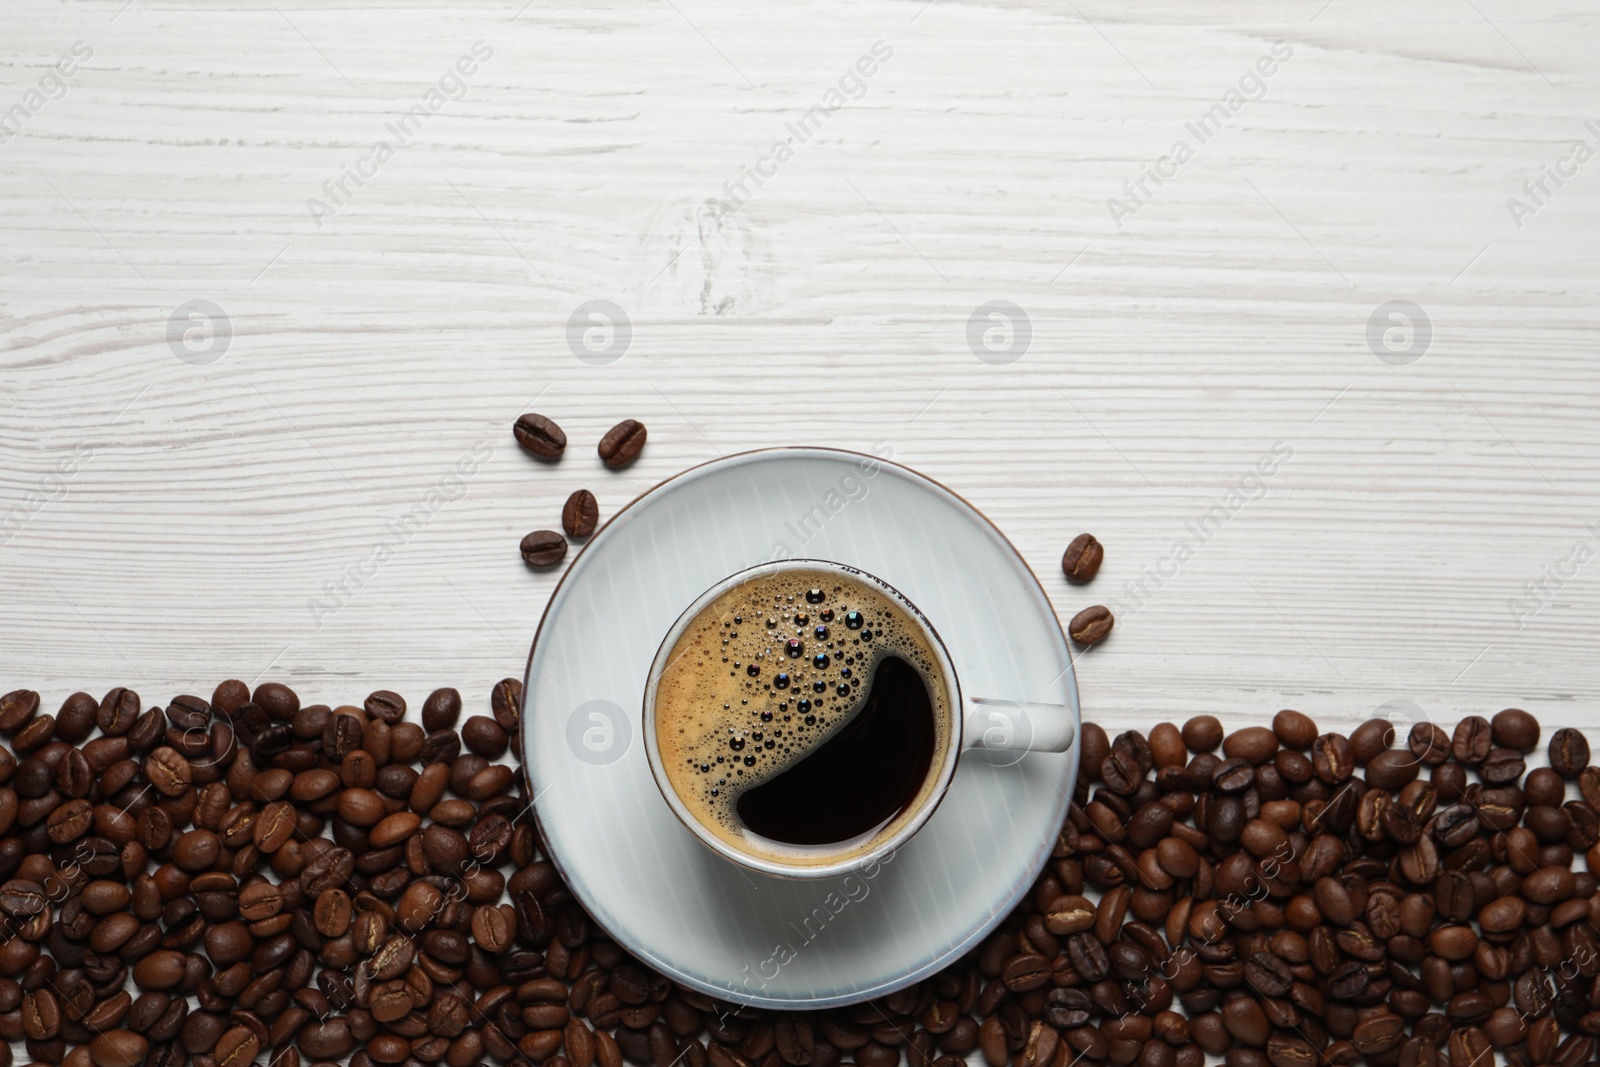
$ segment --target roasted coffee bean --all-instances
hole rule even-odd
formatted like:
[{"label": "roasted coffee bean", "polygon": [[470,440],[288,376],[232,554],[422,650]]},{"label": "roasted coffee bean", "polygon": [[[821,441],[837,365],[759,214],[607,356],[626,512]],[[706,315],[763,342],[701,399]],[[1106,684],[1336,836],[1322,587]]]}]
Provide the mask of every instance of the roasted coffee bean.
[{"label": "roasted coffee bean", "polygon": [[1230,844],[1239,840],[1248,817],[1244,803],[1236,796],[1218,794],[1208,809],[1208,816],[1205,830],[1215,842]]},{"label": "roasted coffee bean", "polygon": [[1072,935],[1066,939],[1066,949],[1068,958],[1074,970],[1085,980],[1095,982],[1102,980],[1110,973],[1110,963],[1103,945],[1093,934],[1085,932]]},{"label": "roasted coffee bean", "polygon": [[455,688],[441,688],[432,692],[424,702],[421,714],[423,730],[430,731],[449,729],[454,727],[460,715],[462,706],[460,694]]},{"label": "roasted coffee bean", "polygon": [[459,731],[465,747],[476,754],[491,760],[497,759],[506,753],[509,738],[506,730],[499,725],[494,719],[487,716],[471,716]]},{"label": "roasted coffee bean", "polygon": [[1056,898],[1046,907],[1045,918],[1047,929],[1052,933],[1058,935],[1066,935],[1090,929],[1094,923],[1096,915],[1095,906],[1083,896],[1069,895]]},{"label": "roasted coffee bean", "polygon": [[1408,749],[1417,760],[1426,766],[1437,766],[1450,756],[1450,737],[1437,724],[1424,720],[1413,725],[1408,738]]},{"label": "roasted coffee bean", "polygon": [[296,1039],[300,1050],[307,1056],[317,1060],[329,1060],[342,1059],[355,1047],[355,1040],[348,1021],[341,1017],[336,1016],[331,1018],[312,1021],[304,1026],[297,1034]]},{"label": "roasted coffee bean", "polygon": [[1178,837],[1167,837],[1156,845],[1157,861],[1161,868],[1174,878],[1192,878],[1198,872],[1201,860],[1200,855],[1190,843]]},{"label": "roasted coffee bean", "polygon": [[646,426],[636,420],[628,419],[612,427],[602,438],[598,446],[598,454],[607,467],[615,470],[626,467],[636,459],[645,445],[647,434]]},{"label": "roasted coffee bean", "polygon": [[56,993],[47,988],[31,991],[21,998],[21,1025],[23,1033],[32,1040],[41,1041],[53,1038],[60,1032],[62,1014]]},{"label": "roasted coffee bean", "polygon": [[1230,757],[1217,765],[1212,775],[1213,782],[1217,790],[1226,794],[1237,794],[1243,792],[1253,784],[1255,775],[1253,766],[1247,760],[1237,757]]},{"label": "roasted coffee bean", "polygon": [[369,695],[364,702],[364,709],[370,718],[392,725],[398,722],[404,717],[407,706],[405,700],[399,694],[386,690],[378,690]]},{"label": "roasted coffee bean", "polygon": [[87,740],[97,724],[98,704],[88,693],[78,692],[67,697],[56,714],[55,737],[71,745],[78,745]]},{"label": "roasted coffee bean", "polygon": [[[149,1042],[143,1035],[124,1029],[113,1029],[95,1036],[89,1043],[89,1055],[96,1067],[137,1067],[145,1062],[150,1050]],[[234,1067],[249,1060],[224,1060],[219,1057],[219,1066]]]},{"label": "roasted coffee bean", "polygon": [[316,897],[313,913],[314,925],[318,933],[325,937],[334,938],[341,937],[350,927],[354,913],[353,907],[349,896],[339,888],[329,888],[324,890]]},{"label": "roasted coffee bean", "polygon": [[1143,734],[1135,730],[1120,733],[1112,742],[1112,751],[1126,753],[1132,757],[1141,774],[1147,774],[1153,769],[1153,756],[1148,743]]},{"label": "roasted coffee bean", "polygon": [[[1004,1067],[1009,1058],[1009,1049],[1004,1027],[997,1016],[990,1016],[983,1022],[979,1032],[979,1045],[988,1067]],[[899,1058],[897,1054],[894,1061],[898,1063]]]},{"label": "roasted coffee bean", "polygon": [[1447,961],[1458,961],[1468,959],[1478,947],[1478,937],[1469,925],[1447,925],[1434,928],[1428,939],[1428,947],[1436,956]]},{"label": "roasted coffee bean", "polygon": [[1468,1026],[1451,1031],[1448,1041],[1449,1057],[1451,1067],[1492,1067],[1493,1062],[1492,1047],[1485,1033],[1477,1027]]},{"label": "roasted coffee bean", "polygon": [[1478,924],[1486,934],[1506,934],[1521,928],[1528,915],[1528,905],[1521,897],[1503,896],[1484,905],[1478,914]]},{"label": "roasted coffee bean", "polygon": [[1290,966],[1280,958],[1268,952],[1256,952],[1245,963],[1245,980],[1262,995],[1269,997],[1279,997],[1288,992],[1294,977]]},{"label": "roasted coffee bean", "polygon": [[1459,722],[1454,733],[1451,748],[1451,755],[1460,764],[1475,766],[1486,758],[1491,747],[1491,727],[1489,721],[1480,716],[1468,716]]},{"label": "roasted coffee bean", "polygon": [[1080,584],[1090,582],[1098,572],[1103,561],[1104,551],[1102,544],[1090,533],[1081,533],[1071,541],[1062,558],[1062,570],[1069,581]]},{"label": "roasted coffee bean", "polygon": [[1415,885],[1424,886],[1430,884],[1439,876],[1440,862],[1437,850],[1432,839],[1428,837],[1421,837],[1413,844],[1402,849],[1399,858],[1399,869],[1406,879]]},{"label": "roasted coffee bean", "polygon": [[258,686],[251,697],[251,702],[263,711],[273,722],[289,722],[300,707],[299,696],[289,687],[281,683],[267,682]]},{"label": "roasted coffee bean", "polygon": [[1521,892],[1531,903],[1542,905],[1553,905],[1570,897],[1576,886],[1576,876],[1569,868],[1557,866],[1546,866],[1527,875],[1522,881]]},{"label": "roasted coffee bean", "polygon": [[1280,711],[1274,716],[1272,728],[1279,741],[1284,747],[1299,750],[1307,750],[1319,734],[1315,721],[1297,710],[1285,709]]},{"label": "roasted coffee bean", "polygon": [[1491,736],[1493,745],[1508,747],[1524,753],[1532,751],[1537,745],[1540,734],[1540,727],[1536,718],[1523,710],[1512,708],[1499,711],[1491,721]]},{"label": "roasted coffee bean", "polygon": [[514,436],[518,444],[529,454],[544,460],[558,459],[562,455],[567,443],[566,435],[556,423],[544,416],[533,413],[525,413],[517,418],[513,428]]},{"label": "roasted coffee bean", "polygon": [[1360,796],[1359,804],[1351,805],[1346,802],[1359,791],[1357,786],[1347,785],[1340,788],[1334,800],[1322,813],[1329,828],[1342,828],[1353,822],[1352,829],[1368,841],[1380,841],[1383,837],[1382,818],[1387,809],[1394,803],[1393,796],[1382,790],[1369,790]]},{"label": "roasted coffee bean", "polygon": [[50,841],[60,845],[76,841],[91,829],[93,817],[92,807],[87,800],[75,799],[53,810],[46,819],[47,833]]},{"label": "roasted coffee bean", "polygon": [[1269,761],[1279,748],[1279,741],[1274,731],[1264,727],[1245,727],[1228,736],[1223,743],[1224,756],[1231,759],[1240,759],[1253,766]]},{"label": "roasted coffee bean", "polygon": [[594,532],[598,524],[599,513],[597,500],[592,492],[586,489],[579,489],[572,493],[563,506],[562,517],[563,528],[568,536],[577,539],[587,538]]},{"label": "roasted coffee bean", "polygon": [[474,942],[484,951],[492,955],[500,955],[509,950],[516,930],[515,910],[508,905],[486,905],[475,909],[471,921],[471,928]]},{"label": "roasted coffee bean", "polygon": [[1393,724],[1385,719],[1369,719],[1354,729],[1348,737],[1353,757],[1358,764],[1364,765],[1379,753],[1387,749],[1393,744],[1394,736]]},{"label": "roasted coffee bean", "polygon": [[43,886],[38,883],[24,879],[13,879],[0,885],[0,908],[9,915],[24,920],[44,911],[50,905]]},{"label": "roasted coffee bean", "polygon": [[1543,767],[1530,771],[1522,784],[1527,802],[1530,807],[1539,806],[1560,807],[1565,800],[1566,792],[1566,784],[1561,775],[1551,768]]},{"label": "roasted coffee bean", "polygon": [[[794,1013],[786,1013],[774,1022],[774,1046],[783,1062],[798,1067],[811,1063],[815,1052],[815,1037],[812,1024],[805,1016]],[[668,1059],[666,1067],[670,1067],[672,1060]],[[651,1040],[655,1040],[654,1027]]]},{"label": "roasted coffee bean", "polygon": [[215,1056],[219,1067],[244,1067],[251,1064],[260,1050],[263,1037],[251,1028],[241,1025],[229,1029],[220,1036],[215,1047]]},{"label": "roasted coffee bean", "polygon": [[103,733],[109,736],[120,736],[126,734],[138,717],[141,710],[140,698],[137,693],[121,687],[117,687],[110,690],[101,700],[97,713],[97,724]]},{"label": "roasted coffee bean", "polygon": [[1380,816],[1380,823],[1383,834],[1390,840],[1403,845],[1413,844],[1419,839],[1425,829],[1422,815],[1414,808],[1398,802],[1386,806]]},{"label": "roasted coffee bean", "polygon": [[1181,734],[1188,748],[1194,753],[1204,753],[1213,751],[1221,745],[1224,737],[1224,730],[1219,720],[1210,715],[1200,715],[1188,719],[1182,727]]},{"label": "roasted coffee bean", "polygon": [[1361,913],[1356,896],[1351,891],[1351,886],[1343,880],[1324,876],[1316,882],[1313,888],[1313,896],[1321,913],[1330,922],[1336,925],[1345,926],[1353,922]]},{"label": "roasted coffee bean", "polygon": [[1313,1067],[1318,1061],[1318,1051],[1305,1039],[1293,1036],[1275,1034],[1266,1042],[1266,1055],[1273,1067]]},{"label": "roasted coffee bean", "polygon": [[237,893],[237,911],[241,917],[253,922],[267,920],[279,914],[283,906],[283,896],[281,887],[269,882],[258,882],[245,887]]},{"label": "roasted coffee bean", "polygon": [[1143,773],[1139,767],[1136,758],[1125,752],[1112,751],[1103,760],[1100,767],[1100,777],[1108,789],[1117,794],[1128,795],[1134,792],[1143,780]]},{"label": "roasted coffee bean", "polygon": [[35,691],[19,689],[0,696],[0,731],[8,735],[14,734],[37,714],[40,702],[40,695]]},{"label": "roasted coffee bean", "polygon": [[374,792],[363,788],[348,788],[340,794],[337,810],[340,817],[352,825],[366,827],[373,826],[384,817],[387,809],[381,796]]},{"label": "roasted coffee bean", "polygon": [[1225,1002],[1222,1009],[1223,1022],[1229,1033],[1240,1043],[1256,1048],[1264,1046],[1271,1032],[1270,1023],[1258,1002],[1247,996]]},{"label": "roasted coffee bean", "polygon": [[299,885],[302,892],[312,899],[327,888],[342,888],[354,870],[354,860],[349,848],[334,847],[321,850],[303,865],[299,875]]},{"label": "roasted coffee bean", "polygon": [[1110,610],[1102,605],[1095,605],[1076,614],[1069,624],[1068,631],[1073,640],[1080,645],[1088,647],[1099,644],[1107,638],[1114,626],[1115,620]]},{"label": "roasted coffee bean", "polygon": [[132,976],[139,988],[149,990],[166,990],[177,986],[184,978],[186,966],[183,954],[169,950],[159,950],[144,957],[133,968]]},{"label": "roasted coffee bean", "polygon": [[1438,811],[1429,825],[1429,832],[1446,848],[1456,848],[1473,839],[1479,831],[1479,821],[1477,811],[1473,805],[1464,803],[1449,806]]},{"label": "roasted coffee bean", "polygon": [[529,567],[546,568],[555,566],[562,562],[567,552],[567,541],[560,533],[548,530],[538,530],[525,535],[521,542],[520,549],[523,560]]},{"label": "roasted coffee bean", "polygon": [[[460,737],[455,730],[440,730],[426,735],[420,748],[420,759],[429,765],[452,764],[460,753]],[[442,785],[448,782],[449,769],[447,765]]]},{"label": "roasted coffee bean", "polygon": [[1387,1013],[1382,1013],[1369,1016],[1356,1025],[1350,1040],[1356,1050],[1367,1057],[1385,1052],[1399,1045],[1406,1037],[1405,1020],[1398,1015]]},{"label": "roasted coffee bean", "polygon": [[493,717],[506,731],[516,731],[519,725],[522,694],[522,682],[513,678],[506,678],[497,683],[491,691],[491,708]]},{"label": "roasted coffee bean", "polygon": [[82,752],[74,747],[64,752],[55,772],[55,786],[65,797],[78,798],[87,797],[95,784],[95,772]]},{"label": "roasted coffee bean", "polygon": [[378,849],[387,849],[401,844],[406,841],[421,827],[422,817],[406,810],[383,817],[369,832],[369,839],[372,846]]},{"label": "roasted coffee bean", "polygon": [[1312,750],[1314,773],[1319,780],[1329,785],[1336,785],[1348,779],[1354,771],[1355,761],[1349,741],[1340,734],[1331,733],[1321,735],[1312,743]]},{"label": "roasted coffee bean", "polygon": [[1525,769],[1525,764],[1521,754],[1517,750],[1509,748],[1493,748],[1478,768],[1479,777],[1486,783],[1498,785],[1514,782],[1520,779]]},{"label": "roasted coffee bean", "polygon": [[145,777],[158,792],[169,797],[179,796],[192,786],[192,768],[188,761],[174,749],[163,746],[152,750],[144,761],[143,769]]},{"label": "roasted coffee bean", "polygon": [[1177,726],[1171,723],[1158,723],[1152,728],[1149,739],[1155,769],[1158,773],[1168,768],[1181,769],[1188,759],[1187,747]]},{"label": "roasted coffee bean", "polygon": [[1590,754],[1589,744],[1581,731],[1568,727],[1559,729],[1551,736],[1548,748],[1550,768],[1562,777],[1569,780],[1576,779],[1589,764]]},{"label": "roasted coffee bean", "polygon": [[1366,764],[1367,785],[1393,793],[1398,791],[1417,777],[1419,762],[1409,750],[1395,749],[1385,749],[1370,757]]},{"label": "roasted coffee bean", "polygon": [[1022,993],[1041,987],[1050,980],[1051,968],[1048,960],[1038,954],[1023,954],[1008,960],[1002,971],[1001,976],[1007,987],[1015,993]]}]

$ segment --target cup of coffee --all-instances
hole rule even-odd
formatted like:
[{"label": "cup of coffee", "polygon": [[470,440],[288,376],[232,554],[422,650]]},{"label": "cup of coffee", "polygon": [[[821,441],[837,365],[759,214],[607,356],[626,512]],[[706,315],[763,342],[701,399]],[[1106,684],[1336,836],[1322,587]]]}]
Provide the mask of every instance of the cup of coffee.
[{"label": "cup of coffee", "polygon": [[947,649],[921,610],[888,583],[857,568],[825,560],[789,560],[750,568],[723,579],[695,600],[667,633],[652,664],[644,695],[642,732],[652,773],[668,806],[691,833],[716,853],[751,870],[788,878],[829,878],[883,860],[926,824],[951,783],[964,750],[1065,752],[1075,739],[1075,716],[1068,706],[964,695]]}]

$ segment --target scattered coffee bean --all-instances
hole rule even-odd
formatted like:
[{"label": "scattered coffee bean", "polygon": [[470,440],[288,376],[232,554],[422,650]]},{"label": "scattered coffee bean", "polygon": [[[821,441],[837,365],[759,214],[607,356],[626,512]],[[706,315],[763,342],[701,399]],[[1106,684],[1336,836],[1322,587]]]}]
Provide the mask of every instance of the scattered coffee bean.
[{"label": "scattered coffee bean", "polygon": [[628,419],[611,428],[602,438],[598,446],[598,454],[607,467],[615,470],[626,467],[636,459],[645,445],[647,434],[646,426],[636,420]]},{"label": "scattered coffee bean", "polygon": [[515,440],[529,454],[545,460],[555,460],[561,456],[567,444],[566,435],[556,423],[544,416],[528,412],[518,417],[513,427]]},{"label": "scattered coffee bean", "polygon": [[1103,545],[1091,534],[1083,533],[1075,537],[1066,549],[1062,559],[1062,569],[1068,580],[1080,584],[1089,582],[1095,577],[1103,561],[1104,553]]},{"label": "scattered coffee bean", "polygon": [[1114,625],[1114,618],[1109,609],[1101,605],[1096,605],[1079,612],[1071,621],[1068,628],[1070,637],[1079,645],[1090,646],[1099,644],[1108,637]]},{"label": "scattered coffee bean", "polygon": [[578,489],[571,494],[564,505],[562,515],[562,525],[568,536],[577,539],[587,538],[595,531],[599,519],[598,503],[593,493],[586,489]]},{"label": "scattered coffee bean", "polygon": [[565,558],[567,551],[567,541],[559,532],[547,530],[539,530],[527,534],[521,541],[520,550],[523,560],[528,566],[536,568],[548,568],[557,565]]}]

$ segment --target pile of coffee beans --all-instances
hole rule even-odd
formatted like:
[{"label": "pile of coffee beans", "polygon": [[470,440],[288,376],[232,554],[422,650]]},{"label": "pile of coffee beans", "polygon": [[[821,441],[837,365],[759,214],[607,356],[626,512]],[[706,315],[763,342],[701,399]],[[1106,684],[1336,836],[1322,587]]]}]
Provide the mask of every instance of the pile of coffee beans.
[{"label": "pile of coffee beans", "polygon": [[30,690],[0,696],[0,1031],[35,1063],[90,1067],[299,1067],[303,1064],[589,1067],[956,1067],[977,1054],[991,1067],[1196,1067],[1221,1057],[1230,1067],[1435,1066],[1577,1067],[1594,1060],[1600,1013],[1597,881],[1588,868],[1600,864],[1600,778],[1581,732],[1558,730],[1547,742],[1549,767],[1525,769],[1541,738],[1538,722],[1520,710],[1464,719],[1451,733],[1422,721],[1402,739],[1377,719],[1342,736],[1293,711],[1230,735],[1209,715],[1115,737],[1085,723],[1077,797],[1047,866],[1023,901],[976,950],[937,976],[855,1008],[782,1013],[742,1008],[678,986],[641,965],[591,923],[540,849],[521,775],[501,760],[516,749],[522,687],[510,678],[494,687],[489,714],[465,718],[455,689],[432,692],[413,721],[398,693],[375,691],[358,706],[305,705],[286,685],[223,682],[208,700],[186,695],[147,709],[133,690],[71,695],[52,716]]},{"label": "pile of coffee beans", "polygon": [[519,1042],[543,1062],[568,1029],[567,985],[554,976],[584,971],[591,959],[621,963],[620,950],[591,950],[589,925],[538,850],[518,772],[501,761],[519,728],[521,684],[509,678],[495,686],[489,714],[462,718],[461,698],[453,688],[431,693],[414,722],[398,693],[375,691],[359,706],[306,705],[285,685],[223,682],[208,700],[186,694],[149,709],[130,689],[71,695],[54,715],[42,712],[38,693],[19,689],[0,699],[0,854],[0,1067],[10,1067],[16,1041],[34,1063],[86,1067],[243,1067],[264,1060],[280,1067],[337,1060],[360,1064],[516,1062]]},{"label": "pile of coffee beans", "polygon": [[[561,521],[566,536],[555,530],[543,529],[532,531],[522,538],[519,548],[523,560],[529,567],[542,570],[557,566],[566,558],[569,538],[580,541],[590,536],[598,526],[599,509],[596,497],[588,489],[578,489],[571,494],[563,507]],[[526,412],[513,423],[513,436],[525,452],[546,463],[555,463],[564,453],[568,439],[560,426],[544,415]],[[627,467],[639,456],[647,440],[647,428],[637,420],[627,419],[613,427],[603,436],[597,446],[598,456],[607,468],[617,470]]]},{"label": "pile of coffee beans", "polygon": [[979,955],[979,973],[998,977],[1000,1014],[980,1028],[986,1060],[1038,1066],[1027,1048],[1064,1045],[1094,1061],[1145,1067],[1193,1067],[1220,1055],[1232,1067],[1305,1067],[1356,1063],[1402,1067],[1585,1064],[1594,1059],[1600,1024],[1597,879],[1600,859],[1600,768],[1589,767],[1589,745],[1577,729],[1557,730],[1547,744],[1549,767],[1526,769],[1542,733],[1533,715],[1510,708],[1492,717],[1468,716],[1450,732],[1429,721],[1416,722],[1401,739],[1387,720],[1369,720],[1346,735],[1321,731],[1308,716],[1292,710],[1228,736],[1210,715],[1109,738],[1093,723],[1084,726],[1080,791],[1051,869],[1035,886],[1031,901]]}]

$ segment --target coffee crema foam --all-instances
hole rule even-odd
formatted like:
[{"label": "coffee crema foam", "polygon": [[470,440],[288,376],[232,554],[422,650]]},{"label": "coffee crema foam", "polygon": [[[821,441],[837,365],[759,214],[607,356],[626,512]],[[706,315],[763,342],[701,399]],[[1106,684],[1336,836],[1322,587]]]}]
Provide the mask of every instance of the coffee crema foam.
[{"label": "coffee crema foam", "polygon": [[[695,616],[673,647],[656,689],[655,705],[656,738],[663,770],[676,795],[698,822],[736,849],[789,864],[822,865],[866,853],[923,810],[935,788],[952,742],[948,686],[941,660],[904,603],[873,580],[823,570],[797,569],[753,577],[720,594]],[[801,763],[856,716],[869,693],[877,666],[892,655],[910,663],[927,685],[934,718],[935,745],[930,768],[913,800],[887,823],[858,839],[820,846],[797,846],[759,836],[743,824],[736,809],[741,795]]]}]

